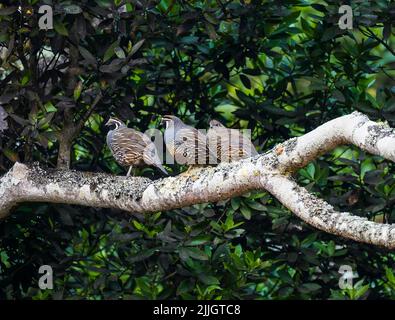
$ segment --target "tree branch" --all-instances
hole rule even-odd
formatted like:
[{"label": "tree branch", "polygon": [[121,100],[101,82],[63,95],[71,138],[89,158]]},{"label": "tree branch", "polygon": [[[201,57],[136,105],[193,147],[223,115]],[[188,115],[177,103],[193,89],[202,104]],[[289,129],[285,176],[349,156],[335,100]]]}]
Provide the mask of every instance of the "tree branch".
[{"label": "tree branch", "polygon": [[74,136],[77,136],[79,133],[83,128],[87,120],[88,120],[96,106],[102,98],[102,94],[103,93],[99,92],[92,103],[81,117],[77,123],[75,129]]},{"label": "tree branch", "polygon": [[42,169],[38,165],[28,166],[18,163],[5,175],[0,180],[0,217],[7,217],[11,208],[24,201],[35,201],[74,204],[98,207],[118,208],[126,211],[144,213],[168,210],[208,202],[215,202],[239,195],[252,190],[265,189],[304,221],[324,231],[359,241],[395,249],[395,225],[375,223],[348,213],[338,212],[326,202],[317,198],[287,176],[324,153],[342,144],[353,144],[364,150],[395,162],[395,131],[385,124],[372,122],[363,114],[355,112],[349,115],[337,118],[300,137],[288,140],[264,154],[232,163],[222,163],[215,167],[197,168],[176,176],[153,181],[142,177],[123,177],[100,173],[91,173],[66,170]]},{"label": "tree branch", "polygon": [[291,179],[281,175],[273,174],[264,179],[263,187],[269,192],[291,211],[307,223],[319,229],[332,234],[337,235],[357,241],[386,247],[391,249],[395,248],[395,224],[382,224],[370,221],[365,218],[353,215],[347,212],[341,212],[337,211],[329,204],[323,200],[316,197]]},{"label": "tree branch", "polygon": [[58,134],[59,148],[57,163],[57,169],[66,169],[70,168],[71,160],[71,150],[74,139],[76,138],[83,128],[86,122],[89,118],[97,104],[101,100],[102,96],[100,91],[92,103],[85,112],[77,123],[74,123],[70,109],[66,109],[64,113],[65,117],[63,130]]},{"label": "tree branch", "polygon": [[[57,137],[59,144],[59,148],[57,162],[57,169],[69,169],[71,164],[71,151],[74,139],[76,138],[83,128],[87,120],[88,120],[94,109],[102,97],[102,93],[100,91],[92,103],[75,124],[72,112],[68,107],[64,111],[64,125],[61,132],[58,132]],[[78,47],[73,44],[71,44],[69,49],[70,61],[67,77],[68,84],[66,92],[70,97],[72,95],[77,84],[76,72],[78,75],[78,62],[79,52]]]},{"label": "tree branch", "polygon": [[61,131],[57,133],[57,139],[59,144],[59,148],[57,160],[57,169],[67,169],[70,167],[71,159],[71,148],[73,139],[74,123],[73,125],[72,113],[70,109],[64,109],[64,123],[63,127]]},{"label": "tree branch", "polygon": [[365,36],[374,38],[377,41],[383,45],[391,54],[395,56],[395,50],[387,43],[382,39],[375,34],[369,27],[365,27],[365,29],[369,32],[364,32],[361,27],[358,27],[358,28]]}]

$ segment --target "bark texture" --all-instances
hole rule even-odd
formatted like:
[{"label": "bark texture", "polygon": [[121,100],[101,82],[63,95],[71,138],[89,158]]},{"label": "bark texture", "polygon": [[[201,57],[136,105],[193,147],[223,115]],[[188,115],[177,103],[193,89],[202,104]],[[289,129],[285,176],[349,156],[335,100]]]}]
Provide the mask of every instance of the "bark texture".
[{"label": "bark texture", "polygon": [[71,164],[71,153],[74,139],[76,138],[83,128],[87,120],[88,120],[94,109],[102,97],[102,94],[99,92],[92,103],[81,117],[78,122],[74,122],[72,118],[72,113],[70,109],[64,110],[64,126],[62,131],[58,133],[57,137],[59,144],[59,148],[57,162],[57,169],[68,169]]},{"label": "bark texture", "polygon": [[324,124],[303,136],[285,141],[266,153],[247,159],[232,163],[222,163],[215,167],[197,168],[176,176],[153,181],[142,177],[122,177],[99,173],[89,173],[70,170],[44,169],[37,165],[27,166],[17,162],[10,171],[0,179],[0,218],[6,217],[14,206],[25,201],[35,201],[74,204],[98,207],[118,208],[126,211],[143,213],[160,211],[193,205],[198,203],[215,202],[239,195],[252,190],[263,189],[268,191],[295,214],[309,224],[330,233],[358,241],[395,249],[395,225],[375,223],[346,212],[339,212],[326,202],[311,194],[291,179],[290,174],[309,163],[320,155],[342,144],[353,144],[366,151],[383,157],[395,162],[395,132],[387,124],[372,122],[363,114],[355,112],[349,115],[337,118]]}]

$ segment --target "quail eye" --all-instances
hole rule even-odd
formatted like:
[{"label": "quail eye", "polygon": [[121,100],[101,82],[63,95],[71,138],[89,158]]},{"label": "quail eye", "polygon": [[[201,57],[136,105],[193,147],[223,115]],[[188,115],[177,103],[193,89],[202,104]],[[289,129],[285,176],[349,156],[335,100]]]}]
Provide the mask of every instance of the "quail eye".
[{"label": "quail eye", "polygon": [[183,137],[183,141],[187,141],[187,137]]}]

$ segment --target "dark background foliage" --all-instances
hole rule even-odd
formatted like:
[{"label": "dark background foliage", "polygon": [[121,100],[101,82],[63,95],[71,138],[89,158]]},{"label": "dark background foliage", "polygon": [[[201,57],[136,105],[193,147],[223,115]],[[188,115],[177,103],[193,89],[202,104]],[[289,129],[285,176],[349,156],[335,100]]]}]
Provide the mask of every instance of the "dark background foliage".
[{"label": "dark background foliage", "polygon": [[[55,167],[59,146],[58,136],[66,131],[65,121],[80,122],[99,93],[103,95],[74,142],[72,150],[72,169],[122,174],[126,172],[115,163],[105,144],[105,122],[110,115],[118,116],[136,129],[160,128],[160,115],[176,114],[189,124],[205,129],[210,118],[218,118],[232,128],[251,128],[255,144],[261,152],[288,138],[300,135],[335,117],[359,110],[376,120],[386,121],[395,127],[395,5],[388,0],[350,1],[354,14],[354,30],[339,30],[338,1],[254,1],[89,0],[75,1],[31,1],[2,1],[0,8],[0,169],[3,174],[18,160],[27,163],[35,161],[50,167]],[[302,222],[265,192],[256,192],[216,204],[204,204],[178,210],[142,215],[132,215],[115,210],[62,205],[27,203],[15,209],[9,217],[0,223],[0,299],[76,299],[162,298],[169,299],[370,299],[395,297],[394,254],[386,250],[358,243],[320,232]],[[395,185],[393,164],[345,145],[313,162],[296,175],[302,185],[326,199],[337,208],[380,222],[395,223]],[[38,6],[49,3],[54,9],[54,30],[38,30]],[[55,290],[38,290],[39,265],[49,264],[54,268]],[[350,265],[358,275],[353,289],[341,290],[338,285],[340,265]],[[138,174],[156,178],[160,174],[150,168],[144,168]],[[169,166],[170,171],[177,173],[180,168]]]}]

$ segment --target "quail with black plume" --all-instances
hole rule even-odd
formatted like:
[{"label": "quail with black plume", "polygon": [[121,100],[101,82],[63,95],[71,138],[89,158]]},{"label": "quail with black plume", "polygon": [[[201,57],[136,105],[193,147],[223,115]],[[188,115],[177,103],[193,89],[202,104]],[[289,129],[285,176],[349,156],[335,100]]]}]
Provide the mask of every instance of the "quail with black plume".
[{"label": "quail with black plume", "polygon": [[122,166],[129,168],[127,176],[129,176],[133,167],[137,167],[147,165],[151,165],[156,167],[166,174],[168,174],[162,165],[155,145],[147,135],[136,130],[127,127],[121,120],[114,118],[110,118],[106,124],[106,126],[115,126],[115,128],[109,131],[107,135],[107,144],[117,162]]},{"label": "quail with black plume", "polygon": [[235,129],[231,129],[227,128],[218,121],[216,120],[210,120],[210,127],[207,133],[207,137],[209,145],[212,149],[216,149],[218,158],[223,162],[227,162],[236,161],[245,158],[251,157],[257,155],[258,153],[255,148],[255,147],[251,141],[247,136],[243,135],[241,131]]},{"label": "quail with black plume", "polygon": [[170,115],[164,115],[161,121],[166,123],[166,128],[164,134],[164,141],[169,152],[174,158],[177,163],[182,164],[196,165],[203,164],[216,163],[216,154],[209,148],[206,135],[195,128],[184,123],[178,117]]}]

